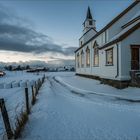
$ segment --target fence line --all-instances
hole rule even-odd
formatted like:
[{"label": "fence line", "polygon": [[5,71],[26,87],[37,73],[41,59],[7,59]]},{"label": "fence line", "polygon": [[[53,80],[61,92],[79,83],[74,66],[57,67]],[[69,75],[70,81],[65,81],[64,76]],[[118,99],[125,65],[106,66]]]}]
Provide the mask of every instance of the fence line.
[{"label": "fence line", "polygon": [[[29,92],[29,88],[27,83],[26,82],[25,93],[25,98],[26,110],[27,116],[30,112],[30,109],[31,107],[29,102],[31,101],[31,105],[34,105],[36,100],[36,96],[37,96],[39,90],[44,82],[45,78],[45,73],[44,75],[41,79],[39,78],[36,83],[36,80],[32,86],[31,85],[31,89],[32,95],[30,100]],[[4,98],[0,99],[0,107],[2,116],[6,131],[7,137],[9,139],[13,138],[17,138],[18,137],[14,135],[18,135],[14,133],[16,133],[16,130],[12,131],[10,123],[8,114],[5,103],[4,99],[2,99]],[[21,120],[22,123],[23,121],[24,120],[20,119],[17,121]],[[20,117],[23,118],[23,116]],[[18,131],[20,133],[19,129]],[[25,125],[24,123],[23,125]],[[20,126],[16,126],[18,127]],[[16,128],[18,129],[20,128]]]}]

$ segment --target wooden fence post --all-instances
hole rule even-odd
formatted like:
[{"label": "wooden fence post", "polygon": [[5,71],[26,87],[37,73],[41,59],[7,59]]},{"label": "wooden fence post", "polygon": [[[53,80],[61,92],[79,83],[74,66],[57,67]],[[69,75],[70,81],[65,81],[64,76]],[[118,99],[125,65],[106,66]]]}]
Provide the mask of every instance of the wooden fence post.
[{"label": "wooden fence post", "polygon": [[35,82],[35,95],[39,94],[38,93],[38,89],[36,81]]},{"label": "wooden fence post", "polygon": [[40,87],[41,88],[42,83],[41,79],[39,79]]},{"label": "wooden fence post", "polygon": [[41,79],[41,86],[43,82],[43,76]]},{"label": "wooden fence post", "polygon": [[41,87],[41,80],[39,78],[39,90]]},{"label": "wooden fence post", "polygon": [[20,87],[20,82],[18,82],[18,87]]},{"label": "wooden fence post", "polygon": [[20,87],[20,83],[21,79],[18,83],[18,87]]},{"label": "wooden fence post", "polygon": [[38,79],[38,91],[40,88],[40,79]]},{"label": "wooden fence post", "polygon": [[5,105],[4,99],[0,99],[0,106],[3,119],[6,131],[8,139],[11,139],[13,137],[13,133],[11,128],[9,119],[7,111]]},{"label": "wooden fence post", "polygon": [[45,73],[42,79],[42,85],[44,83],[45,77]]},{"label": "wooden fence post", "polygon": [[26,105],[26,109],[28,115],[30,113],[29,104],[29,99],[28,92],[28,88],[25,88],[25,95]]},{"label": "wooden fence post", "polygon": [[36,104],[35,103],[35,99],[36,101],[35,96],[34,89],[33,85],[31,86],[32,90],[32,105]]}]

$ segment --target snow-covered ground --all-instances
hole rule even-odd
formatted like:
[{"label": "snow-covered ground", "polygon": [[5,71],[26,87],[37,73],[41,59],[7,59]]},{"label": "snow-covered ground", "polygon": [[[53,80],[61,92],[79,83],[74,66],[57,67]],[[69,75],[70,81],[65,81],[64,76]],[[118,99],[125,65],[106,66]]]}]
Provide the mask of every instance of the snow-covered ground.
[{"label": "snow-covered ground", "polygon": [[115,97],[118,99],[120,99],[119,98],[123,100],[124,99],[134,101],[140,101],[140,88],[130,87],[120,90],[108,85],[102,84],[100,84],[100,81],[86,78],[78,76],[75,76],[74,73],[68,74],[70,75],[59,76],[58,74],[58,76],[54,74],[54,79],[62,84],[71,90],[84,95],[90,95],[88,96],[92,97],[92,95],[97,95]]},{"label": "snow-covered ground", "polygon": [[25,83],[28,82],[34,81],[41,77],[42,74],[43,76],[43,73],[39,75],[36,73],[28,73],[24,71],[11,71],[13,72],[6,71],[6,76],[2,77],[0,77],[0,89],[9,88],[11,88],[11,83],[13,87],[18,87],[19,83],[22,87],[23,84],[23,87]]},{"label": "snow-covered ground", "polygon": [[[23,71],[24,72],[8,72],[7,70],[6,75],[7,76],[1,77],[0,78],[0,98],[4,98],[5,102],[6,108],[8,112],[9,117],[12,130],[15,130],[15,125],[17,121],[17,117],[19,118],[22,112],[25,111],[25,90],[26,82],[28,87],[29,93],[29,99],[31,99],[31,85],[35,84],[34,83],[34,81],[36,81],[40,78],[42,78],[43,74],[38,74],[40,75],[35,74],[27,73]],[[5,130],[1,113],[0,111],[0,140],[1,140],[3,135],[5,134]],[[12,83],[12,87],[11,85]],[[31,101],[30,102],[31,104]]]},{"label": "snow-covered ground", "polygon": [[[98,81],[74,76],[74,73],[60,73],[47,73],[48,78],[47,78],[45,83],[41,89],[38,97],[38,101],[33,108],[27,124],[22,135],[22,139],[46,140],[136,140],[140,139],[140,102],[132,102],[128,100],[121,100],[118,98],[110,97],[110,95],[118,95],[125,94],[129,96],[129,98],[135,96],[139,97],[140,91],[138,88],[128,88],[123,90],[119,90],[106,85],[101,85]],[[99,93],[107,93],[103,96],[97,94],[93,94],[94,92]],[[91,92],[90,96],[85,96],[90,92]],[[79,94],[81,90],[82,94]],[[133,96],[129,95],[133,93]]]}]

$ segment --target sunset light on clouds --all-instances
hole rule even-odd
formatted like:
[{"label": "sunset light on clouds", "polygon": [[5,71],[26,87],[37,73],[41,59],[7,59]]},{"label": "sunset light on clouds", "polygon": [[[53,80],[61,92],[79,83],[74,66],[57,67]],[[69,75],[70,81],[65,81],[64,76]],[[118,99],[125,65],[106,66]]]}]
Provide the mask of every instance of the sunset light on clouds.
[{"label": "sunset light on clouds", "polygon": [[[99,12],[102,6],[99,6],[101,1],[95,1],[97,0],[89,1],[60,1],[49,1],[45,0],[39,1],[23,1],[13,0],[11,1],[0,1],[0,61],[3,62],[35,61],[37,60],[47,62],[45,63],[51,62],[56,63],[69,60],[74,62],[74,52],[79,44],[78,40],[81,35],[82,28],[82,24],[85,18],[86,11],[89,4],[90,5],[94,16],[96,20],[97,28],[99,31],[108,21],[108,20],[130,4],[133,0],[123,1],[118,1],[116,0],[113,2],[110,1],[102,2],[104,6],[105,5],[109,4],[113,7],[107,8],[110,6],[104,7],[107,13],[109,13],[107,19],[103,18],[105,13]],[[120,8],[116,8],[116,4],[117,4]],[[114,9],[112,12],[112,8]]]}]

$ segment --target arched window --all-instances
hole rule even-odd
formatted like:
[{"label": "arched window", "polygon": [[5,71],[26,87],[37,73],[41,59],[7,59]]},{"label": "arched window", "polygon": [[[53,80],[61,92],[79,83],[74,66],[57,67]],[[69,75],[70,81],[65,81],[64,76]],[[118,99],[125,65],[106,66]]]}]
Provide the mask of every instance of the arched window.
[{"label": "arched window", "polygon": [[84,53],[82,49],[81,54],[81,67],[84,67]]},{"label": "arched window", "polygon": [[77,66],[79,69],[80,65],[79,53],[77,55]]},{"label": "arched window", "polygon": [[93,48],[94,46],[94,52],[93,56],[94,56],[93,66],[99,66],[99,50],[97,42],[95,41]]},{"label": "arched window", "polygon": [[90,50],[87,46],[86,53],[86,66],[89,67],[90,65]]}]

